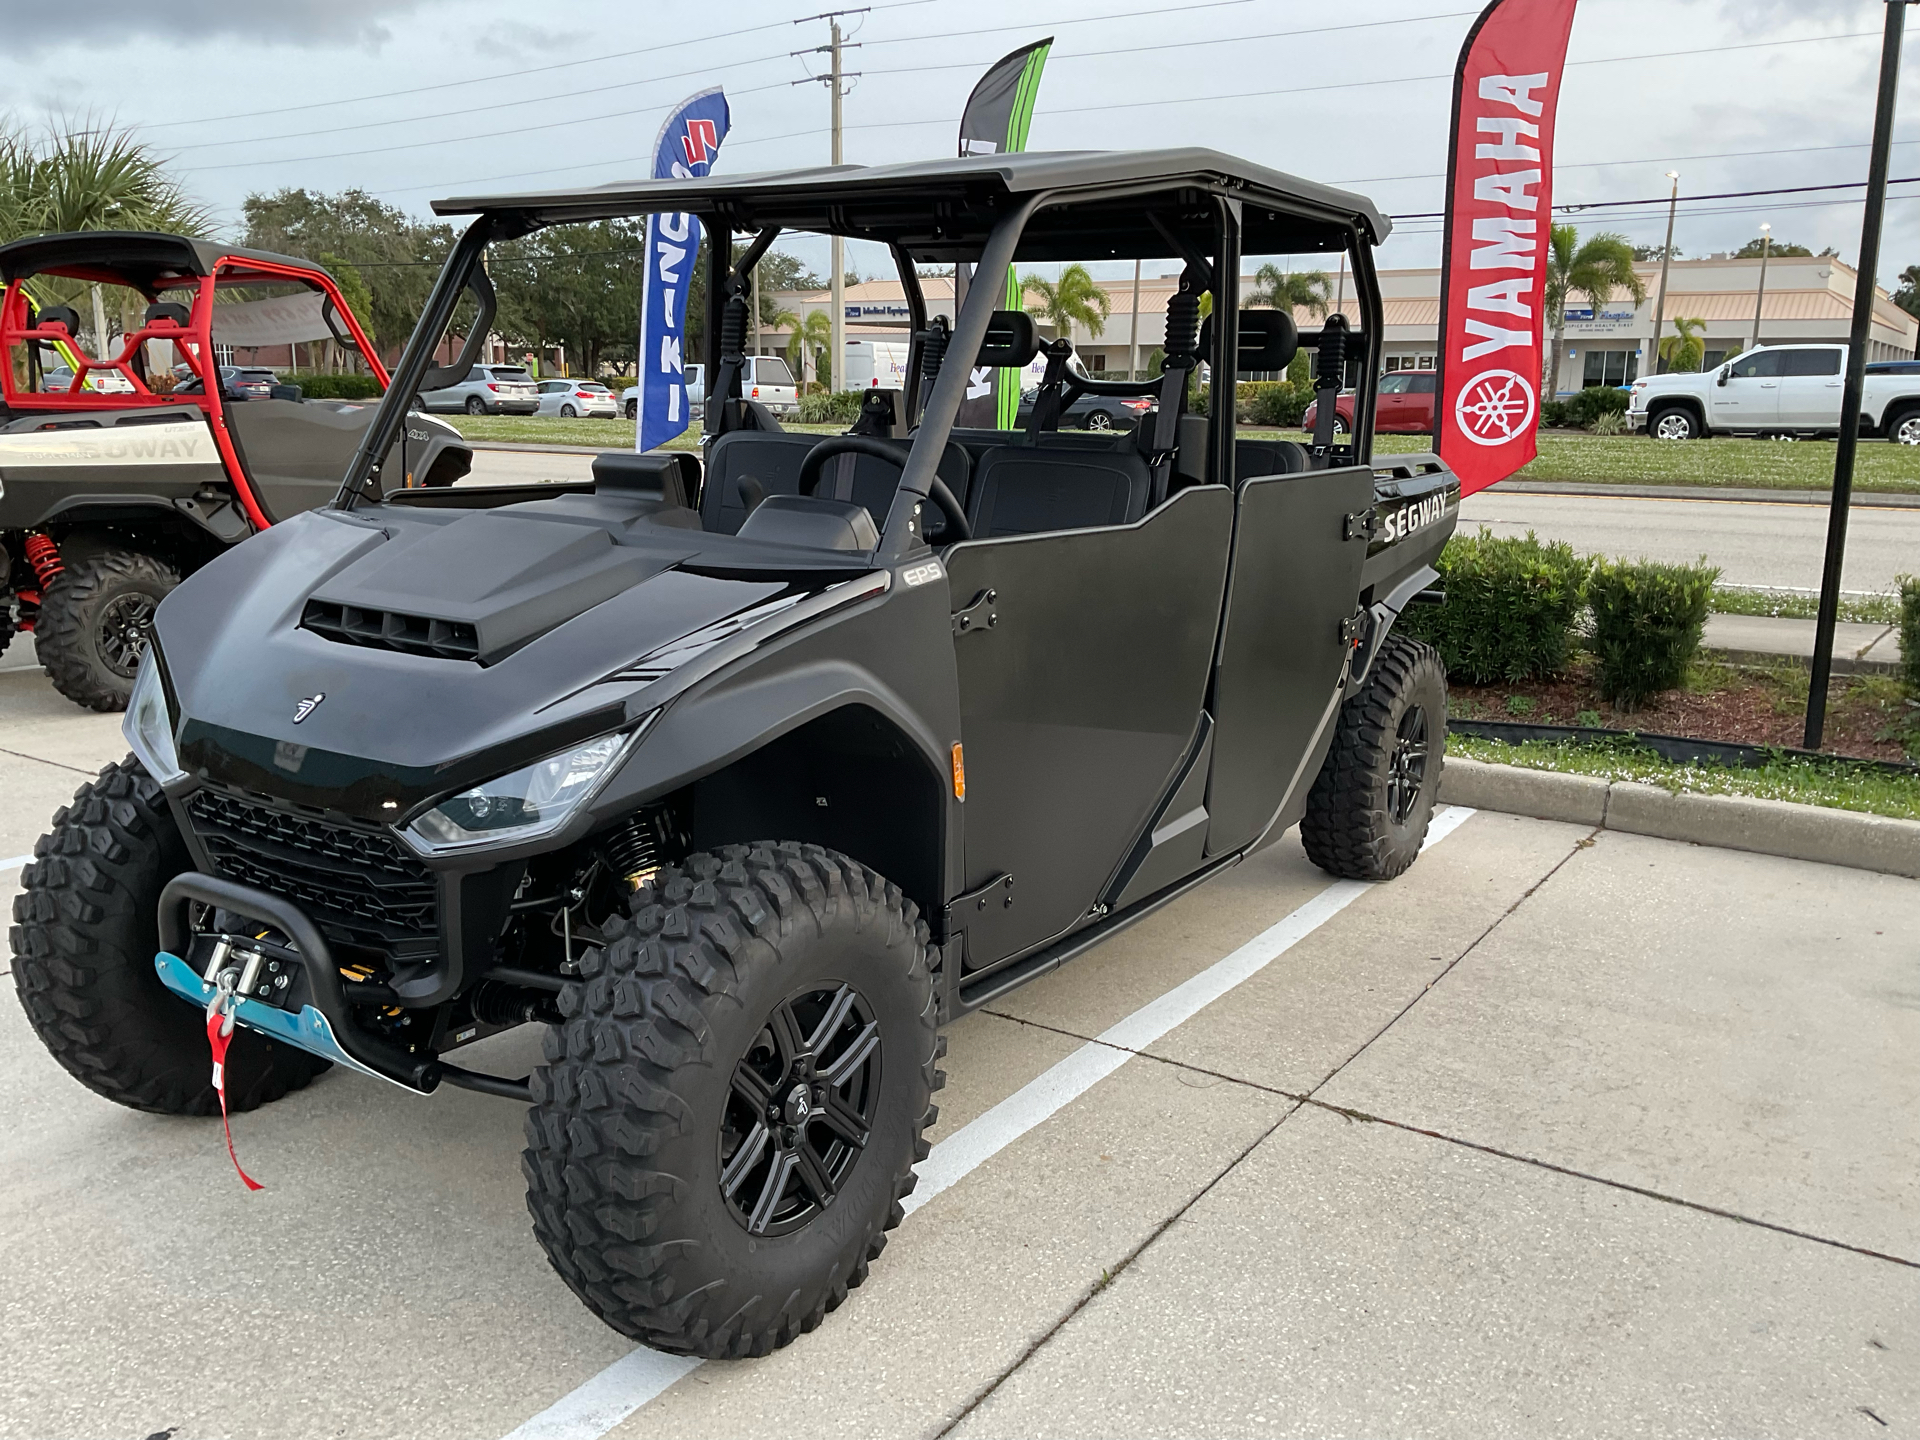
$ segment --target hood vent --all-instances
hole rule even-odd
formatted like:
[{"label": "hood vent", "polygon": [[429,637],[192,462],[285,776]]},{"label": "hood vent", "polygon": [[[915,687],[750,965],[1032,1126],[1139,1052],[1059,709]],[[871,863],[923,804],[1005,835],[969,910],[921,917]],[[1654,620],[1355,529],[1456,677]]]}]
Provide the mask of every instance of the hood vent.
[{"label": "hood vent", "polygon": [[478,639],[475,625],[383,610],[356,607],[320,600],[308,601],[301,620],[302,627],[337,642],[387,649],[409,654],[478,662]]}]

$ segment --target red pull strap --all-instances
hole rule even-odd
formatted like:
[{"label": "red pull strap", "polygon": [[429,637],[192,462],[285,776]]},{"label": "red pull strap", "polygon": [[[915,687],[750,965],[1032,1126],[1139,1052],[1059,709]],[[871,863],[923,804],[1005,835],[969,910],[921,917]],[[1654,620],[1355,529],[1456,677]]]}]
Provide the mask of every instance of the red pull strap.
[{"label": "red pull strap", "polygon": [[207,1033],[212,1056],[212,1082],[220,1098],[224,1133],[228,1152],[237,1173],[251,1192],[265,1188],[249,1176],[239,1164],[231,1136],[225,1089],[225,1060],[231,1038],[232,1019],[214,1010],[207,1014]]}]

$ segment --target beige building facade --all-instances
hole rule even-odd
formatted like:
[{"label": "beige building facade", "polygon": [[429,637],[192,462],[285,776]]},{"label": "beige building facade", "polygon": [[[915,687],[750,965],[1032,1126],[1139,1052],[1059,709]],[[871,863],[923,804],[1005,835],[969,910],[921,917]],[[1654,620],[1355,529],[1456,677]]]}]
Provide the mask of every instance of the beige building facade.
[{"label": "beige building facade", "polygon": [[[1844,343],[1849,339],[1855,271],[1834,257],[1771,257],[1762,297],[1759,260],[1720,256],[1672,262],[1668,273],[1662,331],[1672,338],[1676,319],[1698,320],[1707,369],[1756,344],[1755,301],[1760,300],[1758,339],[1765,344]],[[1569,297],[1559,350],[1556,392],[1564,395],[1592,385],[1623,385],[1652,369],[1654,315],[1660,300],[1660,265],[1649,261],[1636,265],[1648,298],[1637,307],[1626,294],[1595,307],[1587,296]],[[1164,337],[1166,306],[1177,284],[1173,277],[1141,279],[1137,314],[1131,277],[1100,282],[1110,301],[1110,314],[1097,333],[1085,325],[1073,325],[1070,338],[1088,370],[1111,372],[1143,368]],[[1438,267],[1380,271],[1384,328],[1383,369],[1430,368],[1436,362],[1441,278]],[[876,280],[846,288],[846,332],[850,338],[905,340],[909,324],[904,292],[898,280]],[[1897,306],[1884,289],[1877,291],[1868,360],[1913,359],[1920,341],[1920,321]],[[930,313],[952,315],[951,277],[928,275],[920,280]],[[778,307],[800,315],[831,308],[829,293],[782,292],[774,297]],[[1332,272],[1337,309],[1358,324],[1351,282]],[[765,331],[762,350],[783,350],[786,334]],[[1318,326],[1320,317],[1298,309],[1295,318],[1304,329]],[[1242,279],[1243,294],[1255,285],[1248,275]]]}]

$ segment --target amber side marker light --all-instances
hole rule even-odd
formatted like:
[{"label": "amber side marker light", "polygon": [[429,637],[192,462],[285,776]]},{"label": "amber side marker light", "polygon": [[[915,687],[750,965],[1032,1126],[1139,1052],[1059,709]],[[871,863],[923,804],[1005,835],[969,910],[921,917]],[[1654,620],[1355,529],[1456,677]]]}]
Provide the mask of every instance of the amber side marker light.
[{"label": "amber side marker light", "polygon": [[955,799],[964,802],[966,795],[966,785],[963,748],[961,743],[955,742],[951,748],[952,780]]}]

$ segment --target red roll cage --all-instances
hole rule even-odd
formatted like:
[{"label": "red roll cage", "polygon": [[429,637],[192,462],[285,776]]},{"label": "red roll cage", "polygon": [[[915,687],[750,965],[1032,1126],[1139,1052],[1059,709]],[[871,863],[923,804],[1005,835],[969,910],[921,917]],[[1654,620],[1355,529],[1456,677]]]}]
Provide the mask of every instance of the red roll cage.
[{"label": "red roll cage", "polygon": [[[384,391],[391,379],[330,274],[316,268],[244,254],[222,254],[202,273],[163,274],[144,284],[117,267],[102,263],[53,264],[36,267],[33,274],[132,288],[153,295],[192,290],[186,326],[169,317],[152,318],[124,339],[118,353],[108,360],[87,355],[64,322],[36,318],[22,275],[10,279],[0,300],[0,351],[9,358],[0,367],[0,390],[9,411],[86,412],[193,403],[205,412],[225,469],[251,525],[258,531],[270,524],[230,437],[211,339],[215,290],[243,285],[299,283],[322,293]],[[74,375],[66,391],[25,391],[16,383],[15,346],[48,343],[71,360]],[[133,363],[142,345],[151,340],[167,341],[200,382],[200,393],[157,393],[146,384],[145,366]],[[117,373],[132,385],[131,392],[104,393],[83,388],[93,372]]]}]

